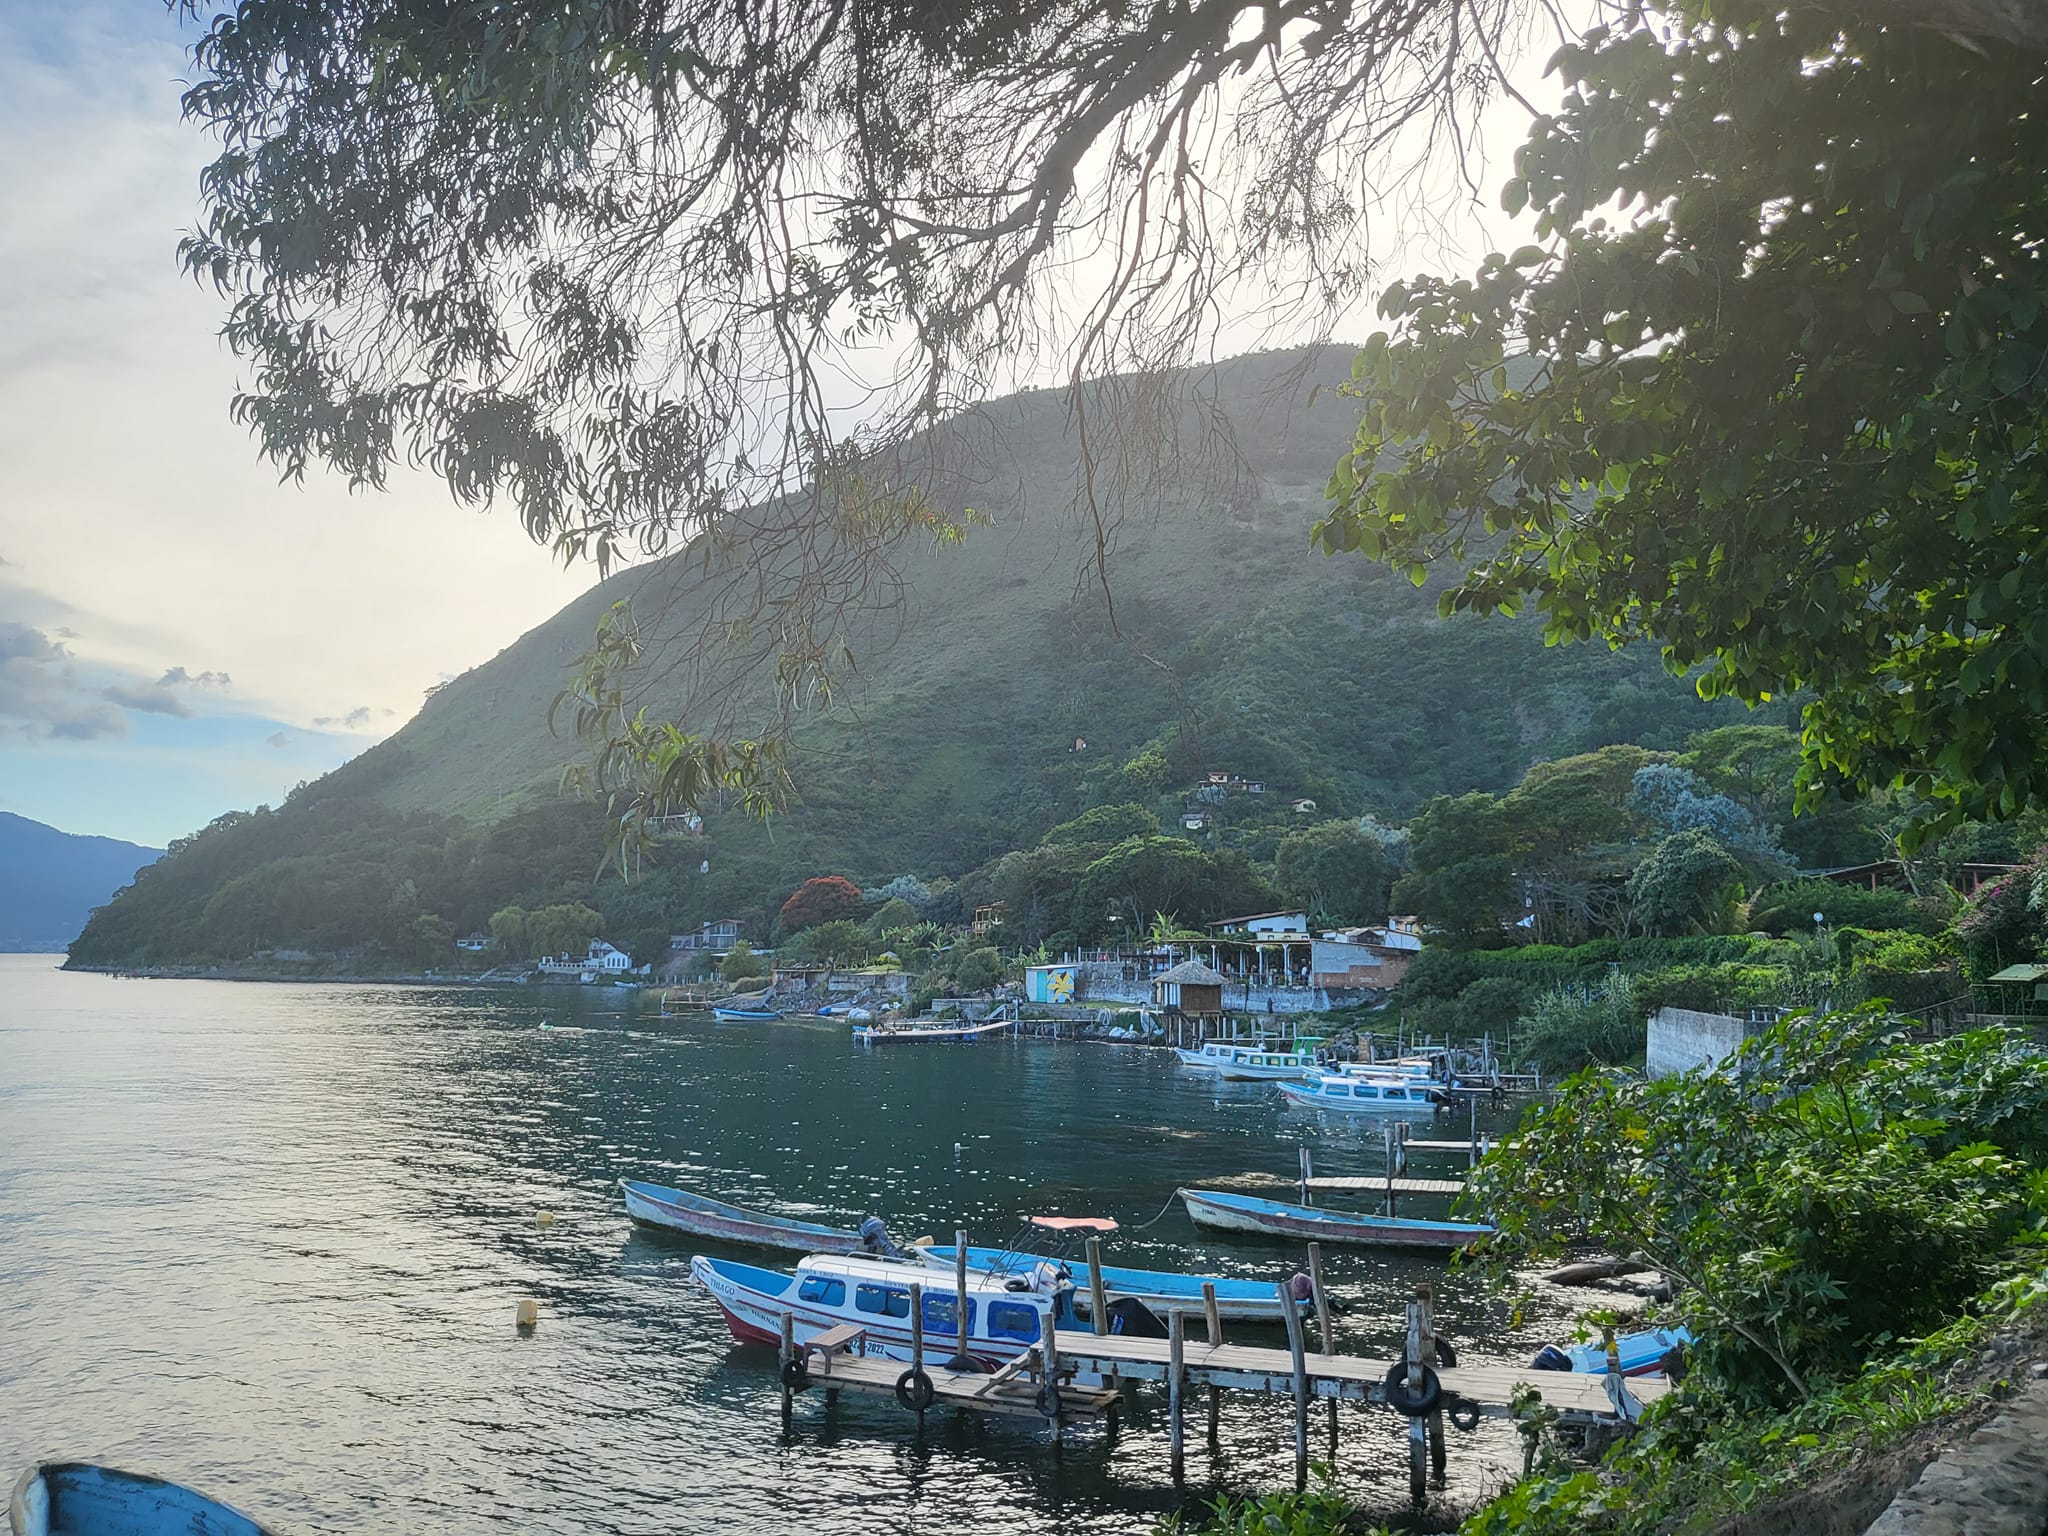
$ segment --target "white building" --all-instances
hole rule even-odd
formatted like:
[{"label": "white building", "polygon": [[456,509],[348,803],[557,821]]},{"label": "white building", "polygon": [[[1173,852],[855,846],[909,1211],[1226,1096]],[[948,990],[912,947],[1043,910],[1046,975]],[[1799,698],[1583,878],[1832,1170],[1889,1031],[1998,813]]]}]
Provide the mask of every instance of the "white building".
[{"label": "white building", "polygon": [[1288,935],[1306,937],[1310,931],[1306,912],[1298,911],[1274,912],[1231,917],[1207,925],[1218,934],[1240,932],[1258,935]]},{"label": "white building", "polygon": [[599,974],[622,975],[633,971],[633,962],[630,954],[601,939],[592,939],[583,958],[568,955],[545,957],[538,963],[538,969],[544,973],[594,976]]}]

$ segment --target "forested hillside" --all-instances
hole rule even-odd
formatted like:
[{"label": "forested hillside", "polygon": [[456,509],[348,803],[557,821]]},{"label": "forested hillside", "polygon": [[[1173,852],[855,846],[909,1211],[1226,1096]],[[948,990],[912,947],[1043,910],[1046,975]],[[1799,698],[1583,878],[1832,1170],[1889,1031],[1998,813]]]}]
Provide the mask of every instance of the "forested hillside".
[{"label": "forested hillside", "polygon": [[[574,896],[599,908],[614,927],[648,935],[715,915],[765,919],[804,877],[834,871],[873,885],[900,874],[956,879],[1097,804],[1141,803],[1176,833],[1191,789],[1212,770],[1263,782],[1265,794],[1212,807],[1196,842],[1270,860],[1292,799],[1313,799],[1317,816],[1404,819],[1433,794],[1513,786],[1531,764],[1618,741],[1674,750],[1695,730],[1744,716],[1737,706],[1703,706],[1650,650],[1547,649],[1530,621],[1437,619],[1434,592],[1367,562],[1316,555],[1307,542],[1326,474],[1350,437],[1357,405],[1313,384],[1341,376],[1347,355],[1333,349],[1297,379],[1292,356],[1240,360],[1219,376],[1244,460],[1116,510],[1110,567],[1118,624],[1085,569],[1080,521],[1057,489],[1076,452],[1056,396],[1024,395],[992,408],[974,474],[957,484],[958,502],[986,518],[962,543],[919,549],[903,565],[903,605],[855,640],[857,675],[829,712],[799,725],[792,765],[798,802],[769,826],[713,809],[704,836],[666,845],[636,888],[594,885],[603,836],[595,810],[559,804],[559,776],[578,748],[547,729],[548,708],[608,607],[627,599],[650,629],[687,620],[698,568],[688,553],[620,574],[437,693],[399,734],[270,811],[234,819],[178,844],[161,868],[92,927],[73,955],[82,963],[219,962],[264,949],[407,948],[420,918],[480,929],[499,906]],[[692,723],[681,673],[648,681],[649,711]]]}]

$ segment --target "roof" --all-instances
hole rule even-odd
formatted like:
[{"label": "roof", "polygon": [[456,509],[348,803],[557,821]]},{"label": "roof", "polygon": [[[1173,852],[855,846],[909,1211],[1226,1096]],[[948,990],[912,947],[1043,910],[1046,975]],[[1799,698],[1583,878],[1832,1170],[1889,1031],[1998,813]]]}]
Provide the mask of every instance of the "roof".
[{"label": "roof", "polygon": [[2036,963],[2019,963],[2007,967],[1988,978],[1991,983],[2027,983],[2048,980],[2048,964]]},{"label": "roof", "polygon": [[1248,914],[1216,920],[1208,925],[1213,928],[1225,928],[1254,921],[1278,917],[1301,917],[1305,919],[1306,915],[1299,907],[1281,910]]},{"label": "roof", "polygon": [[1226,979],[1221,973],[1190,959],[1154,978],[1154,985],[1167,984],[1184,984],[1222,986],[1226,984]]}]

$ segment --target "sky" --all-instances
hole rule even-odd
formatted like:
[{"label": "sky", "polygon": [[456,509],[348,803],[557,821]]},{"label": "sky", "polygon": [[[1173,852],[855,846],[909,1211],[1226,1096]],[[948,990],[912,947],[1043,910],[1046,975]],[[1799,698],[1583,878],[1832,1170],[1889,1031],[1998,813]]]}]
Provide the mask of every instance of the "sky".
[{"label": "sky", "polygon": [[208,141],[178,120],[184,39],[159,0],[0,5],[0,362],[0,808],[63,828],[161,846],[230,809],[277,802],[296,783],[326,772],[404,724],[433,685],[485,661],[595,580],[588,566],[564,571],[512,519],[459,508],[436,479],[400,473],[387,493],[354,494],[332,477],[283,486],[228,414],[240,367],[216,337],[223,304],[177,272],[175,241],[193,221]]},{"label": "sky", "polygon": [[[77,0],[0,10],[0,378],[0,808],[63,828],[161,846],[231,809],[278,802],[293,785],[328,771],[404,725],[430,688],[485,661],[594,582],[591,566],[566,569],[528,540],[514,518],[459,508],[437,479],[396,470],[388,491],[353,494],[332,476],[283,485],[228,414],[240,367],[217,337],[224,301],[177,272],[175,242],[196,217],[198,172],[211,156],[209,140],[179,120],[187,38],[160,0]],[[1500,219],[1468,204],[1451,219],[1466,232],[1422,264],[1463,268],[1469,250],[1521,243]],[[1504,104],[1480,128],[1491,146],[1517,143],[1526,120]],[[1234,345],[1284,342],[1269,333]],[[1494,149],[1488,181],[1507,157]]]}]

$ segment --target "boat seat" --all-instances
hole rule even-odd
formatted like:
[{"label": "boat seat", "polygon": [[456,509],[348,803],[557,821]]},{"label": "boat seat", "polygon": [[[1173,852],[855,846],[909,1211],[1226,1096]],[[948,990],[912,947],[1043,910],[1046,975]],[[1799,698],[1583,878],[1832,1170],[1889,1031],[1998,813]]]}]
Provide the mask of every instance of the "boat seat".
[{"label": "boat seat", "polygon": [[830,1376],[832,1355],[842,1352],[852,1352],[864,1342],[868,1330],[862,1325],[846,1323],[826,1329],[807,1342],[804,1347],[807,1353],[815,1353],[821,1356],[821,1374]]}]

